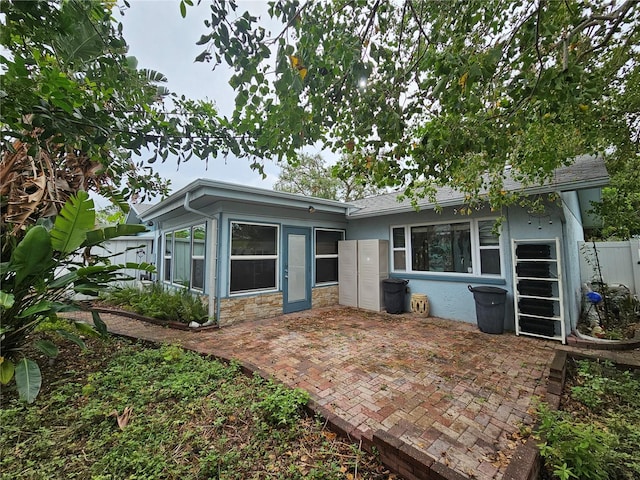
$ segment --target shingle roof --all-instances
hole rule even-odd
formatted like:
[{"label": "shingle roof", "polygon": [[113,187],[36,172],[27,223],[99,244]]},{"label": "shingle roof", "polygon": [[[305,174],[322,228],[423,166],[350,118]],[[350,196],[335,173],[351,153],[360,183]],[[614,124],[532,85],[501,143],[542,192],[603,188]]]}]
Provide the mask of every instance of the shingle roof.
[{"label": "shingle roof", "polygon": [[148,204],[143,203],[139,204],[132,204],[131,207],[136,212],[138,216],[142,214],[155,205],[153,204]]},{"label": "shingle roof", "polygon": [[[541,185],[525,186],[508,175],[504,182],[505,189],[509,191],[521,191],[528,194],[532,194],[575,190],[606,185],[608,183],[609,177],[602,157],[584,155],[577,158],[573,164],[556,169],[551,179],[546,183]],[[402,192],[396,192],[353,201],[352,203],[355,208],[350,211],[349,217],[366,217],[403,212],[413,210],[410,199],[398,200],[398,195]],[[464,201],[464,194],[450,187],[441,187],[436,190],[435,203],[426,198],[417,201],[420,209],[432,209],[437,205],[444,207],[462,205]]]}]

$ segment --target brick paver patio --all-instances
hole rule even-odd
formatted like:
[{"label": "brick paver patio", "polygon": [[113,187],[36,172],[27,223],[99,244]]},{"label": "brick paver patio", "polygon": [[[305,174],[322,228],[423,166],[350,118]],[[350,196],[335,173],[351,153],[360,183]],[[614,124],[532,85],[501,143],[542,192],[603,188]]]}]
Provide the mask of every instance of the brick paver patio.
[{"label": "brick paver patio", "polygon": [[506,333],[502,335],[483,334],[474,325],[411,314],[393,315],[375,313],[343,307],[330,307],[281,316],[273,319],[243,323],[218,330],[193,332],[170,329],[111,314],[101,314],[111,332],[153,341],[175,343],[196,351],[255,365],[290,386],[306,389],[315,401],[357,428],[355,436],[369,436],[379,428],[422,450],[466,477],[481,479],[502,478],[509,457],[516,445],[511,436],[524,424],[532,424],[530,412],[534,396],[544,397],[549,369],[556,343]]}]

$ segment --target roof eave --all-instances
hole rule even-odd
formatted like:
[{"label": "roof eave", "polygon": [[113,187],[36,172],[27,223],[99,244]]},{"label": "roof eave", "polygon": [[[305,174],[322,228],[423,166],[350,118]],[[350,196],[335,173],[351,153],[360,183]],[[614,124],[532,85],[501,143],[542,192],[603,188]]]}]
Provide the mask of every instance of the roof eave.
[{"label": "roof eave", "polygon": [[224,198],[229,201],[248,201],[249,197],[242,196],[251,196],[251,201],[266,206],[283,206],[283,201],[287,203],[287,207],[294,208],[307,209],[312,206],[316,212],[329,213],[338,213],[346,215],[349,209],[353,208],[353,204],[326,199],[285,192],[280,192],[272,190],[203,179],[197,179],[146,211],[140,217],[144,222],[172,212],[179,209],[183,206],[185,196],[189,193],[195,194],[190,198],[193,200],[207,196]]},{"label": "roof eave", "polygon": [[[532,195],[555,192],[560,192],[573,191],[606,186],[609,182],[609,176],[578,182],[569,182],[561,184],[552,184],[522,188],[514,191],[528,195]],[[348,218],[368,218],[377,216],[388,215],[411,212],[416,210],[410,205],[399,205],[397,207],[367,211],[360,213],[362,208],[353,212],[348,214]],[[463,197],[456,197],[456,198],[436,203],[431,202],[422,204],[418,203],[419,210],[430,210],[439,207],[445,208],[458,206],[463,204]]]}]

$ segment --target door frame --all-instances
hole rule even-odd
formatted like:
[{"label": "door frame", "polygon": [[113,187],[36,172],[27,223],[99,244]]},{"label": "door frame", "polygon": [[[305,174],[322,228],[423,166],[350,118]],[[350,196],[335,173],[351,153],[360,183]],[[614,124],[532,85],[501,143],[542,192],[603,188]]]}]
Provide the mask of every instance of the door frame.
[{"label": "door frame", "polygon": [[[311,247],[312,229],[309,227],[283,226],[283,252],[282,271],[283,313],[288,313],[311,309],[312,305],[312,279],[311,256]],[[304,235],[305,237],[305,299],[289,302],[288,297],[288,289],[289,245],[289,234],[298,235]]]}]

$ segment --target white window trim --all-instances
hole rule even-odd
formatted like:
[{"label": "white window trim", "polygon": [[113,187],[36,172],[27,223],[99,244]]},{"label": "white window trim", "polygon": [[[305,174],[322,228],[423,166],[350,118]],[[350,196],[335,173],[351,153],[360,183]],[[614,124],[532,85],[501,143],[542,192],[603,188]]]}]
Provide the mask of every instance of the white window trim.
[{"label": "white window trim", "polygon": [[[502,278],[504,275],[504,258],[502,246],[502,239],[503,235],[501,233],[502,229],[500,227],[500,233],[498,237],[498,245],[486,245],[484,246],[480,245],[480,233],[479,222],[495,222],[497,218],[479,218],[474,220],[476,232],[477,251],[474,247],[474,250],[477,255],[477,260],[472,260],[474,265],[478,264],[478,276],[487,277]],[[497,250],[499,255],[500,263],[500,273],[498,274],[481,273],[481,250]]]},{"label": "white window trim", "polygon": [[[200,292],[204,292],[206,285],[206,260],[207,238],[207,222],[203,223],[199,223],[195,224],[190,227],[191,231],[191,242],[190,251],[191,255],[190,274],[190,289]],[[194,233],[194,228],[199,226],[203,226],[205,235],[204,240],[204,255],[194,255],[194,243],[196,239]],[[194,260],[202,260],[204,264],[203,279],[202,278],[203,287],[194,287]]]},{"label": "white window trim", "polygon": [[324,282],[316,282],[316,277],[317,273],[316,268],[316,260],[318,259],[333,258],[338,259],[338,251],[334,254],[317,254],[317,232],[320,231],[338,232],[342,233],[342,240],[346,239],[346,232],[344,229],[328,228],[314,228],[314,242],[313,246],[314,250],[313,271],[313,281],[315,286],[323,286],[334,285],[338,284],[338,280],[334,281]]},{"label": "white window trim", "polygon": [[[172,284],[173,268],[174,246],[174,231],[169,231],[167,232],[163,232],[163,247],[162,282],[166,284]],[[167,236],[171,233],[171,254],[167,256]],[[169,278],[167,281],[166,275],[167,277],[166,260],[170,260],[171,267],[169,273]]]},{"label": "white window trim", "polygon": [[[280,225],[278,224],[233,220],[229,221],[229,235],[228,250],[229,254],[228,271],[228,276],[227,289],[229,297],[238,296],[243,296],[248,294],[263,293],[271,293],[279,291],[280,276],[279,272],[280,258]],[[254,225],[272,227],[276,229],[276,255],[231,255],[233,244],[232,234],[233,232],[233,224]],[[266,289],[254,289],[231,292],[232,260],[269,260],[275,258],[275,287],[270,287]]]},{"label": "white window trim", "polygon": [[[466,276],[470,276],[492,278],[504,278],[505,269],[504,264],[503,235],[499,234],[498,246],[480,246],[479,229],[478,222],[489,221],[496,221],[497,217],[484,217],[458,221],[445,221],[422,223],[418,223],[390,226],[391,250],[391,271],[394,273],[403,274],[422,275],[426,277],[432,275],[458,277]],[[411,230],[413,227],[445,225],[452,225],[454,224],[468,224],[470,227],[471,245],[472,273],[452,272],[444,272],[412,270]],[[500,258],[500,274],[481,274],[480,250],[489,249],[498,250]],[[405,237],[405,248],[396,248],[393,243],[393,229],[403,229]],[[405,251],[406,270],[396,270],[394,263],[394,251]]]}]

